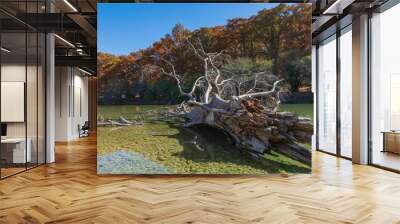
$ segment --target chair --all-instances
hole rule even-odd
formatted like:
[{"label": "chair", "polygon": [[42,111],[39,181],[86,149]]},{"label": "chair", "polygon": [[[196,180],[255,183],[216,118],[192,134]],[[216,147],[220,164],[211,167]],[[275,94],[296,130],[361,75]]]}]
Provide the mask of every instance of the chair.
[{"label": "chair", "polygon": [[79,124],[78,126],[79,136],[79,138],[84,137],[90,136],[89,135],[90,125],[89,121],[85,121],[85,122],[82,126],[81,128]]}]

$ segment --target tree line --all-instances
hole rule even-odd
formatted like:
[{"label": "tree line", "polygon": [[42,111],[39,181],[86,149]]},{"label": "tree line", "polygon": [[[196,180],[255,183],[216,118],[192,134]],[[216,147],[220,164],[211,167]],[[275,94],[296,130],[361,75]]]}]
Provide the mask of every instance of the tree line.
[{"label": "tree line", "polygon": [[148,48],[133,52],[128,55],[119,56],[106,53],[98,53],[98,95],[100,104],[126,104],[131,103],[176,104],[182,100],[178,88],[174,79],[163,75],[157,67],[162,67],[165,60],[173,64],[176,72],[183,75],[181,86],[185,88],[190,88],[198,77],[204,73],[203,64],[192,50],[188,48],[187,42],[197,43],[208,52],[223,52],[228,56],[221,69],[246,77],[247,74],[262,72],[266,74],[273,74],[284,79],[287,91],[294,93],[298,91],[300,87],[306,87],[311,85],[311,35],[310,27],[311,21],[311,7],[307,4],[280,4],[273,8],[260,10],[256,15],[249,18],[235,18],[228,20],[226,24],[222,26],[206,27],[190,31],[180,24],[175,25],[170,34],[167,34]]}]

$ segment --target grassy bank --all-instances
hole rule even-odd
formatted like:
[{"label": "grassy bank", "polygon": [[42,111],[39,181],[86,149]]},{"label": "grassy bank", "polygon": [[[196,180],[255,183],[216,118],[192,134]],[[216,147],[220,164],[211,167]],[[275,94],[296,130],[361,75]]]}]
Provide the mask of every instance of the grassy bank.
[{"label": "grassy bank", "polygon": [[[179,124],[171,122],[158,121],[154,115],[154,111],[166,110],[166,106],[145,105],[145,106],[130,105],[128,106],[100,106],[97,114],[105,119],[118,119],[119,115],[131,120],[142,118],[146,119],[144,125],[121,127],[98,127],[98,153],[101,155],[122,149],[128,151],[138,152],[151,160],[174,170],[178,173],[211,173],[242,174],[249,173],[256,174],[286,172],[294,173],[299,172],[310,172],[310,167],[306,165],[273,151],[259,159],[255,159],[240,152],[225,141],[223,136],[218,136],[218,133],[207,132],[208,136],[200,136],[201,140],[201,150],[192,143],[196,135],[193,131],[181,128]],[[312,106],[306,105],[299,107],[302,116],[311,116],[306,108],[312,108]],[[296,107],[291,107],[292,111]]]}]

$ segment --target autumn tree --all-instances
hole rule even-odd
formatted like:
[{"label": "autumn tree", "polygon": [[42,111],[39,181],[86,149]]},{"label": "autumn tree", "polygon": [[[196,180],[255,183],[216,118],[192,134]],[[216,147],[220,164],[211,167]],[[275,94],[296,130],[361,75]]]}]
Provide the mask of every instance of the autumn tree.
[{"label": "autumn tree", "polygon": [[[226,58],[225,65],[234,69],[241,70],[234,64],[241,65],[245,69],[253,69],[262,64],[268,65],[267,73],[275,75],[286,80],[285,84],[294,92],[302,85],[308,85],[311,81],[311,74],[306,68],[311,49],[311,33],[310,29],[311,9],[308,4],[280,4],[275,7],[262,10],[250,18],[234,18],[227,21],[226,25],[200,28],[192,31],[186,28],[182,24],[178,24],[167,34],[147,48],[132,53],[124,56],[118,56],[102,53],[98,54],[99,93],[99,97],[121,102],[135,102],[142,99],[147,91],[146,101],[151,102],[152,98],[157,101],[163,94],[154,89],[168,85],[174,91],[178,91],[177,86],[169,85],[175,81],[170,77],[166,77],[152,67],[156,60],[163,58],[169,61],[175,66],[176,72],[182,75],[182,89],[190,89],[192,84],[203,74],[204,68],[201,60],[188,46],[187,40],[194,44],[201,43],[205,52],[223,52],[230,57]],[[182,98],[166,99],[166,101],[176,103]],[[246,71],[242,77],[246,80]],[[159,82],[165,78],[168,82]],[[105,103],[112,101],[99,101]],[[176,97],[175,94],[168,97]]]}]

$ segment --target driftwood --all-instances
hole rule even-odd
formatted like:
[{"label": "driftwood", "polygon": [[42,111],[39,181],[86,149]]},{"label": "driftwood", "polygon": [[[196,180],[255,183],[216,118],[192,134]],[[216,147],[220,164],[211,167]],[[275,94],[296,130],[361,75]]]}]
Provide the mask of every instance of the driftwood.
[{"label": "driftwood", "polygon": [[198,125],[207,125],[215,127],[226,132],[230,136],[237,147],[245,149],[255,155],[265,153],[272,149],[280,152],[292,158],[308,164],[311,162],[311,155],[310,151],[297,143],[302,142],[310,143],[313,127],[310,119],[299,117],[292,113],[284,112],[277,112],[269,111],[259,104],[259,100],[251,99],[241,100],[237,107],[232,106],[232,102],[221,101],[218,97],[212,97],[210,104],[194,104],[189,102],[188,104],[192,106],[192,110],[184,115],[189,122],[184,125],[187,127]]},{"label": "driftwood", "polygon": [[196,125],[208,125],[223,131],[230,137],[238,148],[245,149],[254,155],[260,155],[273,149],[301,162],[311,164],[311,152],[298,142],[310,143],[313,127],[310,119],[299,117],[293,113],[285,112],[277,112],[280,102],[279,98],[280,90],[279,85],[284,81],[273,75],[265,72],[259,72],[251,75],[252,79],[243,79],[243,74],[235,74],[230,71],[222,71],[221,68],[224,62],[224,52],[214,53],[206,53],[200,42],[196,45],[187,40],[189,46],[203,63],[204,75],[197,78],[190,89],[186,92],[182,87],[183,76],[177,73],[172,62],[164,58],[156,59],[161,73],[174,79],[182,96],[186,96],[187,100],[180,104],[172,114],[186,119],[185,127],[192,127]]},{"label": "driftwood", "polygon": [[139,125],[143,125],[143,121],[130,121],[126,119],[121,116],[120,116],[118,120],[116,121],[111,120],[103,121],[99,121],[97,122],[97,126],[118,126],[116,127],[123,126]]}]

